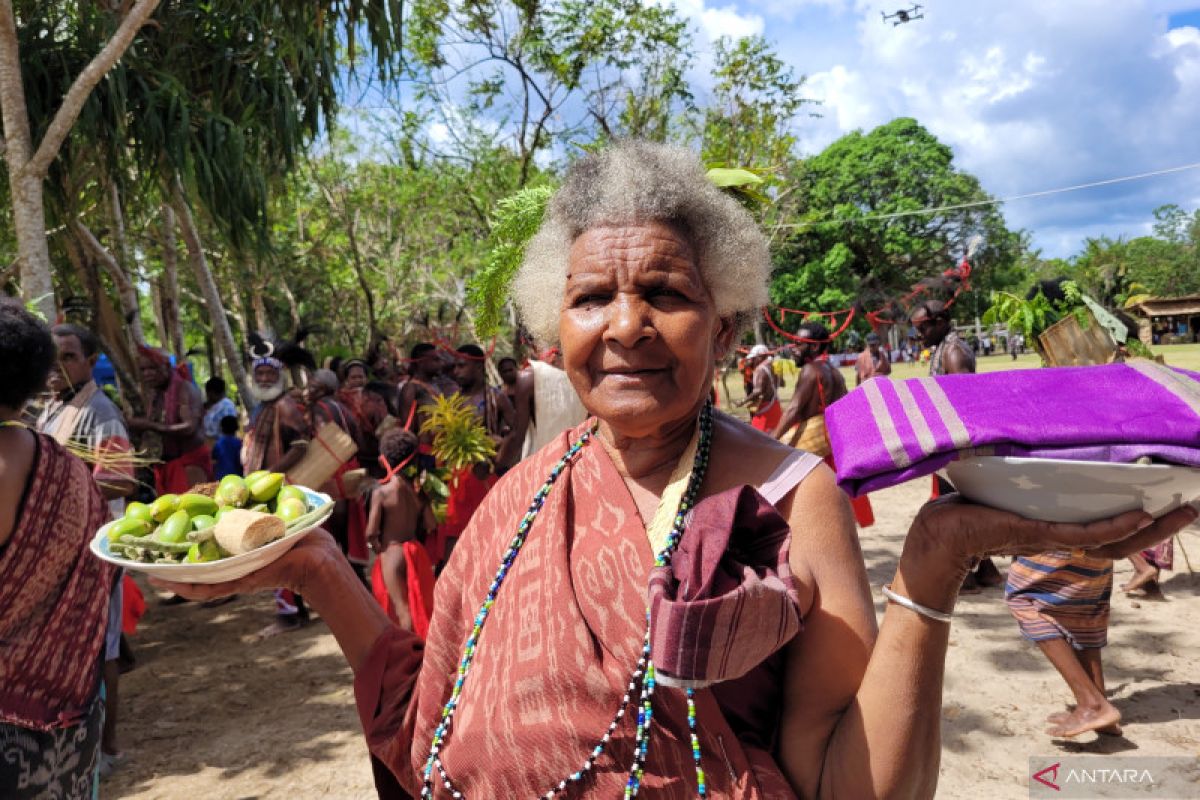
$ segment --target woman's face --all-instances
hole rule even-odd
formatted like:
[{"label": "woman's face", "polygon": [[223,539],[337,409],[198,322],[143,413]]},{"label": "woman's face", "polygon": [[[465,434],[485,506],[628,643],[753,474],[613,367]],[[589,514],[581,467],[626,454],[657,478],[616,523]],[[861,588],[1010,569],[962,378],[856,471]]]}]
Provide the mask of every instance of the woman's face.
[{"label": "woman's face", "polygon": [[691,245],[672,225],[653,222],[639,225],[594,228],[580,235],[571,248],[559,330],[565,369],[586,408],[623,436],[647,436],[694,413],[708,392],[715,359],[728,348],[732,334],[731,322],[718,317],[711,297],[702,280]]}]

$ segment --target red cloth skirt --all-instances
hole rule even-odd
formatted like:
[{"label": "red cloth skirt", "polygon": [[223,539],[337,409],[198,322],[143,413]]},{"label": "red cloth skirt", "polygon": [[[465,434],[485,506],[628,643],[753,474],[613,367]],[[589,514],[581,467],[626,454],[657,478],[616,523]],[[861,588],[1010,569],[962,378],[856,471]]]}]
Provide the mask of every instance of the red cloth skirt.
[{"label": "red cloth skirt", "polygon": [[142,592],[136,583],[129,575],[125,574],[122,579],[122,632],[126,635],[133,635],[136,631],[137,625],[147,608]]},{"label": "red cloth skirt", "polygon": [[353,563],[365,565],[370,560],[366,538],[367,517],[365,503],[361,497],[349,498],[341,478],[345,473],[361,468],[356,458],[352,458],[340,467],[332,479],[336,483],[337,499],[347,503],[347,557]]},{"label": "red cloth skirt", "polygon": [[780,421],[782,417],[782,406],[777,397],[761,414],[752,414],[751,419],[751,423],[752,427],[769,435],[773,432]]},{"label": "red cloth skirt", "polygon": [[207,480],[212,480],[213,472],[210,446],[204,444],[177,458],[154,466],[157,495],[186,493],[193,485],[186,473],[186,467],[198,467],[204,471]]},{"label": "red cloth skirt", "polygon": [[435,535],[426,538],[425,546],[432,562],[436,564],[443,560],[447,542],[461,535],[476,510],[498,479],[494,474],[489,474],[483,481],[477,478],[470,467],[464,467],[457,472],[451,482],[446,518],[438,527]]},{"label": "red cloth skirt", "polygon": [[[409,609],[413,622],[413,632],[425,641],[432,615],[435,579],[432,563],[422,545],[410,540],[402,544],[406,566],[406,592]],[[376,600],[395,624],[398,620],[383,577],[381,559],[376,558],[372,567],[371,578],[372,592]]]},{"label": "red cloth skirt", "polygon": [[[853,511],[857,522],[859,526],[865,528],[874,524],[875,520],[873,512],[873,508],[867,495],[861,495],[863,496],[850,498]],[[828,466],[836,471],[836,467],[832,455],[824,459]]]}]

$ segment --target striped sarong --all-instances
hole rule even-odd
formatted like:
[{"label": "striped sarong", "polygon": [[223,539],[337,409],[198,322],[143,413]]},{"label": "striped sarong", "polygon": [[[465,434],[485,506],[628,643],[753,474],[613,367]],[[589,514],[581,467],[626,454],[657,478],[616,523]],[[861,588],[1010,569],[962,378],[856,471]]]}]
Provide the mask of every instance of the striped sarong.
[{"label": "striped sarong", "polygon": [[840,484],[852,497],[934,473],[956,459],[977,455],[993,455],[1126,463],[1148,457],[1158,462],[1200,467],[1200,375],[1139,359],[1124,364],[1020,370],[982,374],[959,374],[899,381],[869,381],[828,407],[825,417]]},{"label": "striped sarong", "polygon": [[1107,632],[1113,576],[1111,560],[1076,555],[1062,551],[1054,551],[1030,557],[1017,557],[1009,568],[1005,590],[1006,602],[1026,639],[1037,642],[1057,638],[1065,638],[1075,649],[1100,648],[1107,644]]}]

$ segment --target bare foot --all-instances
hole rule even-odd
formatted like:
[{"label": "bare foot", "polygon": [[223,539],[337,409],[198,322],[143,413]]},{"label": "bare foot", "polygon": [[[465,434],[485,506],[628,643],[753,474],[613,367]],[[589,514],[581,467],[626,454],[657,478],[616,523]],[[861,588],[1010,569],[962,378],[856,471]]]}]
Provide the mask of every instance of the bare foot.
[{"label": "bare foot", "polygon": [[1091,708],[1077,708],[1066,717],[1046,731],[1050,736],[1057,738],[1072,738],[1088,731],[1092,731],[1119,734],[1120,730],[1121,713],[1105,699],[1099,706]]},{"label": "bare foot", "polygon": [[979,585],[986,588],[1001,586],[1005,583],[1004,577],[990,558],[983,558],[975,572],[976,579]]},{"label": "bare foot", "polygon": [[[1072,711],[1069,709],[1065,711],[1055,712],[1047,716],[1046,721],[1055,726],[1060,725],[1071,717]],[[1122,735],[1122,730],[1120,724],[1113,724],[1102,728],[1098,728],[1097,732],[1101,734],[1117,736]]]},{"label": "bare foot", "polygon": [[279,615],[272,624],[262,629],[256,634],[255,638],[259,640],[267,639],[281,634],[298,630],[307,623],[296,615]]},{"label": "bare foot", "polygon": [[1149,584],[1156,584],[1159,577],[1159,571],[1156,567],[1151,569],[1135,573],[1134,577],[1127,582],[1122,584],[1121,588],[1124,592],[1129,593],[1141,589],[1148,589]]}]

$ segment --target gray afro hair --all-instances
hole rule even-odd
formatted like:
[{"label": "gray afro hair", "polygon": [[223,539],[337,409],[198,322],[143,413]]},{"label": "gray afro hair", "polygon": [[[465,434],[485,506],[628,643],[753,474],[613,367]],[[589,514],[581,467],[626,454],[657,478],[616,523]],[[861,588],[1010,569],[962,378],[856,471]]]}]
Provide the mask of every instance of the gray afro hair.
[{"label": "gray afro hair", "polygon": [[695,154],[681,147],[628,139],[580,159],[568,169],[563,185],[550,200],[541,228],[528,243],[523,262],[513,281],[513,297],[524,325],[542,346],[558,344],[559,317],[566,285],[568,253],[575,240],[587,230],[598,227],[655,221],[673,224],[685,233],[697,255],[701,275],[721,318],[732,318],[740,331],[768,300],[767,287],[771,269],[767,240],[752,217],[738,202],[712,184]]}]

